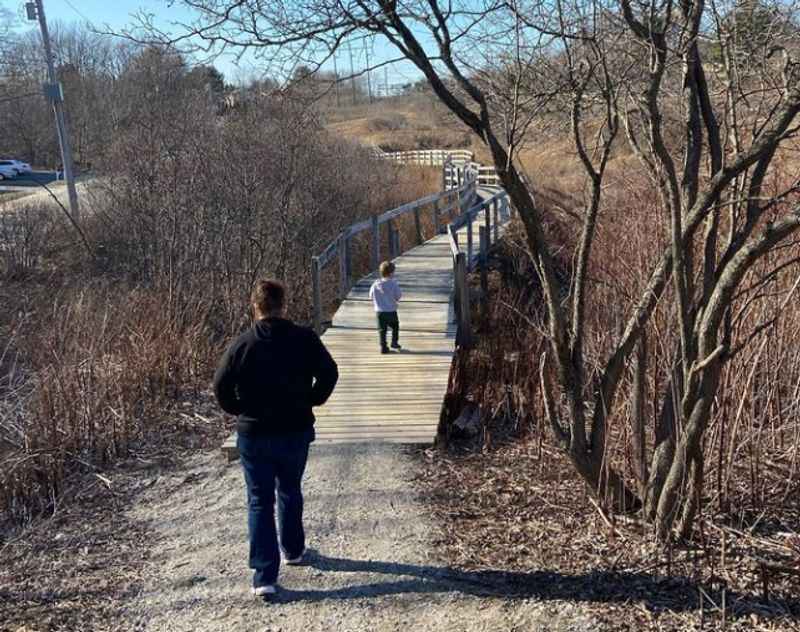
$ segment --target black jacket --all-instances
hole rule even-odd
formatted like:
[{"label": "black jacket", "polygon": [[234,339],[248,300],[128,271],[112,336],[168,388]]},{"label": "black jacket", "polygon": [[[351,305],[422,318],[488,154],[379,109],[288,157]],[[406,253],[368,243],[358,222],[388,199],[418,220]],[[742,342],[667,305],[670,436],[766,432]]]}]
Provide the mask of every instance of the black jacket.
[{"label": "black jacket", "polygon": [[245,434],[281,434],[306,431],[313,427],[314,419],[312,407],[322,405],[330,396],[338,379],[337,365],[317,335],[310,329],[298,326],[287,320],[273,318],[258,321],[228,348],[221,360],[214,378],[214,389],[218,402],[224,411],[238,416],[237,432]]}]

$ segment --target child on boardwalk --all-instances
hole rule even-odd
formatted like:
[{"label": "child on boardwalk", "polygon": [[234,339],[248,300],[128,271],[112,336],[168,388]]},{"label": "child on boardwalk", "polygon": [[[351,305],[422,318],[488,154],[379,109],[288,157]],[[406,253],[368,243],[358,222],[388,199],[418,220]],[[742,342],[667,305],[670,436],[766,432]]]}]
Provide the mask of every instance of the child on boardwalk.
[{"label": "child on boardwalk", "polygon": [[381,353],[386,354],[390,352],[387,342],[387,330],[390,326],[392,330],[392,338],[391,347],[397,350],[401,348],[398,341],[399,337],[399,321],[397,311],[397,303],[402,295],[399,284],[393,277],[395,266],[391,261],[385,261],[379,266],[381,278],[375,281],[372,285],[369,292],[377,316]]}]

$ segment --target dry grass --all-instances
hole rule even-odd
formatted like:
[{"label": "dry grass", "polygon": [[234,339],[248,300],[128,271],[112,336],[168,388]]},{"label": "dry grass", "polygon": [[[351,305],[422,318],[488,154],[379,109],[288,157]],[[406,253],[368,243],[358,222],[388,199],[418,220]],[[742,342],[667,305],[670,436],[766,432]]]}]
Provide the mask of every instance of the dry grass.
[{"label": "dry grass", "polygon": [[[700,523],[690,543],[665,549],[655,546],[650,527],[635,516],[617,517],[602,512],[555,443],[543,417],[538,382],[538,360],[544,347],[540,294],[522,246],[513,246],[520,236],[516,225],[492,263],[488,319],[482,319],[480,309],[473,312],[477,347],[458,354],[452,374],[444,429],[448,447],[427,454],[419,481],[438,519],[440,556],[464,568],[512,572],[522,591],[536,598],[579,601],[613,629],[683,630],[688,629],[795,630],[800,620],[800,553],[798,497],[800,478],[797,471],[800,421],[794,412],[800,407],[796,384],[800,383],[800,367],[787,349],[800,349],[800,317],[793,312],[769,338],[770,362],[757,361],[757,351],[727,369],[725,396],[716,412],[708,441],[707,480]],[[624,401],[613,418],[607,458],[632,481],[633,474]],[[481,434],[470,442],[459,440],[451,423],[467,403],[479,406],[482,412]],[[743,377],[753,370],[761,374],[761,387],[754,387]],[[570,247],[562,252],[562,270],[568,273]],[[739,413],[728,403],[746,403]]]},{"label": "dry grass", "polygon": [[176,489],[188,482],[180,467],[182,454],[195,449],[217,447],[221,438],[221,416],[209,392],[175,403],[170,414],[163,416],[156,440],[129,453],[127,457],[97,473],[75,472],[65,480],[64,490],[52,509],[52,516],[45,524],[35,523],[0,545],[0,631],[38,630],[43,631],[83,630],[116,632],[129,627],[121,623],[131,599],[142,590],[142,572],[151,545],[152,535],[149,525],[133,518],[130,509],[140,502],[141,495],[157,482]]},{"label": "dry grass", "polygon": [[472,135],[467,132],[438,101],[429,95],[424,94],[414,96],[398,97],[369,104],[332,109],[324,113],[327,129],[340,136],[358,141],[365,144],[378,146],[387,151],[436,148],[467,148],[473,144]]},{"label": "dry grass", "polygon": [[800,611],[796,597],[800,583],[788,573],[771,575],[766,594],[761,580],[763,571],[754,556],[756,551],[747,538],[728,533],[723,555],[721,538],[711,533],[706,541],[685,549],[659,550],[648,544],[647,529],[636,521],[604,518],[591,504],[585,487],[576,479],[565,459],[542,439],[542,427],[529,427],[525,440],[499,441],[500,427],[494,426],[496,446],[476,452],[455,449],[420,454],[422,471],[416,481],[436,519],[437,559],[466,570],[503,572],[508,578],[512,591],[536,600],[558,600],[577,604],[610,630],[784,630],[797,629]]},{"label": "dry grass", "polygon": [[17,201],[26,197],[34,193],[36,191],[32,189],[28,191],[18,191],[14,190],[8,191],[0,191],[0,213],[3,209],[2,205],[9,202]]}]

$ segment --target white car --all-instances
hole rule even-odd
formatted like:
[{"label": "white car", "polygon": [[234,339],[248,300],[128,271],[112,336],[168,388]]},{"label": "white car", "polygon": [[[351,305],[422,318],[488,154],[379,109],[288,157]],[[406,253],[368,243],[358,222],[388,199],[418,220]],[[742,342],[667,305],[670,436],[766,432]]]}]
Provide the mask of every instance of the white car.
[{"label": "white car", "polygon": [[0,159],[0,166],[4,166],[11,167],[15,170],[18,175],[28,174],[32,173],[32,169],[30,164],[18,160],[10,159]]},{"label": "white car", "polygon": [[16,160],[12,160],[17,166],[20,174],[30,174],[33,172],[32,168],[30,164],[22,161]]},{"label": "white car", "polygon": [[19,174],[15,167],[3,163],[9,161],[0,161],[0,180],[15,178]]}]

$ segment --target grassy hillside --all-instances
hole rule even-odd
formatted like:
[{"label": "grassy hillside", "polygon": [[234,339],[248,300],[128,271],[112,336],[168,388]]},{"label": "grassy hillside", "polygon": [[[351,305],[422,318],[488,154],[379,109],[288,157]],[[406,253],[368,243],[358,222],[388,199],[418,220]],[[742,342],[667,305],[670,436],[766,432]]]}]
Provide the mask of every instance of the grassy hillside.
[{"label": "grassy hillside", "polygon": [[326,127],[335,134],[370,145],[376,145],[387,151],[435,148],[462,148],[470,146],[473,141],[468,131],[430,94],[419,94],[379,100],[372,103],[328,109],[322,112]]}]

